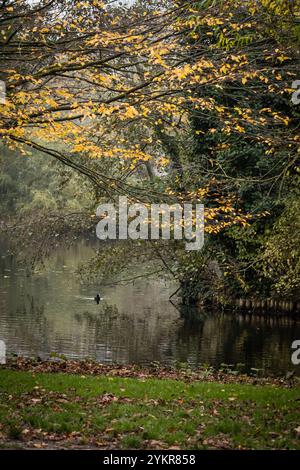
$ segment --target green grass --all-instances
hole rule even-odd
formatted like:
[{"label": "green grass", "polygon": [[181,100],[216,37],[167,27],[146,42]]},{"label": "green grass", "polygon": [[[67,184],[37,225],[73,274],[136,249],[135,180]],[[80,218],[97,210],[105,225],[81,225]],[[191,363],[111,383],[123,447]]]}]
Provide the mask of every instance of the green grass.
[{"label": "green grass", "polygon": [[300,424],[299,408],[300,404],[300,391],[296,388],[287,389],[282,387],[241,384],[229,384],[206,382],[196,382],[188,383],[172,380],[126,378],[101,376],[95,377],[83,377],[78,375],[34,373],[8,370],[0,370],[0,447],[11,447],[12,440],[25,445],[29,442],[57,440],[61,438],[71,446],[75,444],[89,444],[122,448],[176,447],[186,449],[226,448],[277,449],[300,449],[300,439],[296,429]]}]

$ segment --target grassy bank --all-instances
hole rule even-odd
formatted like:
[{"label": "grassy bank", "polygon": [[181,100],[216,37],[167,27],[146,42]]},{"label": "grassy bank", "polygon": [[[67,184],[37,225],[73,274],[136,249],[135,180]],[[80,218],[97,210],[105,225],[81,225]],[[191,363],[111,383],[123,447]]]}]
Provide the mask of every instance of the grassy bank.
[{"label": "grassy bank", "polygon": [[201,381],[188,381],[142,377],[95,376],[2,369],[0,375],[0,444],[2,448],[33,447],[57,448],[72,447],[100,448],[146,448],[150,449],[167,448],[200,449],[212,448],[257,449],[300,449],[300,393],[299,388],[293,388],[249,383],[224,383]]}]

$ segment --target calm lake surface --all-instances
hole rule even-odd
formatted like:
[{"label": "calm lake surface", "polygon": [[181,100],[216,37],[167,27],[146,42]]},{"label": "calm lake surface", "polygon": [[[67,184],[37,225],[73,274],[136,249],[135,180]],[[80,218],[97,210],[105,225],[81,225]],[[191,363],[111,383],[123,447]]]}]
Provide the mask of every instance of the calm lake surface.
[{"label": "calm lake surface", "polygon": [[[279,374],[294,370],[300,376],[300,367],[291,364],[291,344],[296,339],[300,339],[300,323],[290,319],[269,318],[244,316],[236,314],[198,314],[198,318],[184,319],[178,310],[167,300],[177,287],[162,278],[151,279],[141,278],[129,284],[107,286],[82,284],[75,272],[78,266],[93,255],[93,248],[87,242],[80,242],[69,249],[59,249],[46,264],[45,269],[28,278],[24,270],[16,266],[12,258],[2,248],[0,262],[0,339],[5,340],[8,354],[14,354],[47,358],[54,352],[70,358],[92,358],[103,363],[135,363],[146,365],[156,361],[166,365],[186,363],[193,367],[204,363],[217,367],[223,364],[244,364],[243,369],[249,372],[253,368]],[[98,306],[93,299],[98,291],[103,299]]]}]

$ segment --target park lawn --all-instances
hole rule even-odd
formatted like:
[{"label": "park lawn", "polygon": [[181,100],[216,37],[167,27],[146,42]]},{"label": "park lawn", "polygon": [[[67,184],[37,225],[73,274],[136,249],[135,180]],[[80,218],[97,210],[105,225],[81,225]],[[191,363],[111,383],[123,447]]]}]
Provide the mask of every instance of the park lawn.
[{"label": "park lawn", "polygon": [[104,376],[93,377],[58,373],[37,373],[2,369],[0,373],[0,448],[20,448],[24,447],[49,448],[148,449],[300,449],[300,389],[279,386],[194,381],[190,383],[177,380],[148,378],[128,378]]}]

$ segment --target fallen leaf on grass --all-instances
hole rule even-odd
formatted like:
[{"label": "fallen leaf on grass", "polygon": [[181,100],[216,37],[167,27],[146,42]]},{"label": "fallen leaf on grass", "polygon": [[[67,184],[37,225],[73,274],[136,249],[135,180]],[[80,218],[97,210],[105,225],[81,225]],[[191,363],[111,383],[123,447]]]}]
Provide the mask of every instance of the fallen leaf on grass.
[{"label": "fallen leaf on grass", "polygon": [[44,447],[47,445],[44,443],[34,443],[33,446],[34,447],[39,449]]},{"label": "fallen leaf on grass", "polygon": [[157,449],[162,449],[166,447],[166,445],[163,441],[155,440],[151,440],[149,441],[145,441],[146,447],[146,448]]},{"label": "fallen leaf on grass", "polygon": [[213,437],[203,440],[203,445],[207,446],[211,448],[220,449],[230,449],[233,447],[232,446],[229,439],[221,435],[219,436]]}]

